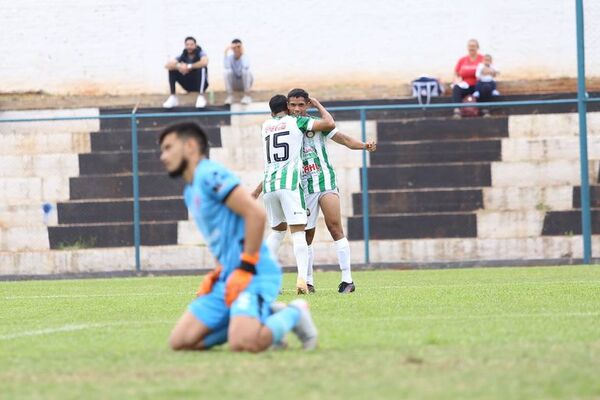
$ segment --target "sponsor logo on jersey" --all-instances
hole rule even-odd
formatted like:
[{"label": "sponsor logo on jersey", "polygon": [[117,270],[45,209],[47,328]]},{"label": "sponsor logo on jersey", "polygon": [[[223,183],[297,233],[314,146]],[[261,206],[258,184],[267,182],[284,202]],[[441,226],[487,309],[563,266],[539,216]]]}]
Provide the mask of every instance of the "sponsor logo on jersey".
[{"label": "sponsor logo on jersey", "polygon": [[265,128],[265,132],[269,133],[272,132],[281,131],[286,129],[286,124],[285,122],[281,122],[281,123],[272,126],[268,126]]},{"label": "sponsor logo on jersey", "polygon": [[320,171],[320,167],[317,164],[313,163],[312,164],[304,165],[303,168],[303,173],[307,174],[308,173],[316,172]]},{"label": "sponsor logo on jersey", "polygon": [[308,138],[313,138],[315,136],[315,132],[311,130],[312,131],[308,131],[307,130],[306,135]]}]

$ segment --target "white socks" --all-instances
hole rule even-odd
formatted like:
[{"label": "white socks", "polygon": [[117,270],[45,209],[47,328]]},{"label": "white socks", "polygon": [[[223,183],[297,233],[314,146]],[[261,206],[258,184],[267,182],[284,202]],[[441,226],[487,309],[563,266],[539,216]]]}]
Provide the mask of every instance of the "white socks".
[{"label": "white socks", "polygon": [[348,241],[346,237],[334,242],[336,249],[339,263],[342,274],[342,281],[345,282],[350,283],[352,282],[350,256],[350,246]]},{"label": "white socks", "polygon": [[275,260],[278,260],[278,253],[281,243],[285,236],[286,231],[280,231],[272,230],[267,239],[267,246],[271,252]]},{"label": "white socks", "polygon": [[308,261],[309,257],[308,252],[308,248],[304,230],[299,232],[292,233],[294,256],[295,254],[298,271],[298,277],[302,279],[306,282],[308,278]]},{"label": "white socks", "polygon": [[308,245],[308,264],[307,279],[307,283],[311,285],[314,285],[313,271],[314,253],[312,245]]}]

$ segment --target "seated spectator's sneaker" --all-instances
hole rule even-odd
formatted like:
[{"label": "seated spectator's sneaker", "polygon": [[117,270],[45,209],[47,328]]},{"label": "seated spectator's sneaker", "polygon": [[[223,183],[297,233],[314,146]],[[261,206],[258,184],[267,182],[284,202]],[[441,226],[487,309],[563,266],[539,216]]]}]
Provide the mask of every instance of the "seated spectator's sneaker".
[{"label": "seated spectator's sneaker", "polygon": [[492,96],[500,96],[500,92],[499,91],[495,89],[495,90],[492,91]]},{"label": "seated spectator's sneaker", "polygon": [[479,91],[475,91],[473,94],[473,97],[478,98],[480,97],[480,93]]},{"label": "seated spectator's sneaker", "polygon": [[163,108],[171,108],[175,107],[179,105],[179,103],[178,99],[176,95],[170,95],[167,100],[163,103]]},{"label": "seated spectator's sneaker", "polygon": [[339,285],[338,288],[338,292],[341,293],[345,294],[354,292],[355,290],[355,286],[353,282],[350,282],[350,283],[342,281]]},{"label": "seated spectator's sneaker", "polygon": [[233,102],[233,96],[231,95],[227,95],[227,96],[224,102],[225,105],[231,105]]},{"label": "seated spectator's sneaker", "polygon": [[482,112],[483,117],[485,118],[489,118],[491,115],[489,110],[487,109],[483,109]]},{"label": "seated spectator's sneaker", "polygon": [[459,109],[457,108],[455,108],[453,112],[453,119],[461,119],[462,117]]},{"label": "seated spectator's sneaker", "polygon": [[246,95],[241,99],[241,103],[245,105],[247,105],[251,103],[252,102],[252,98],[250,96]]},{"label": "seated spectator's sneaker", "polygon": [[202,94],[200,94],[197,99],[195,107],[198,108],[202,108],[206,107],[207,102],[205,98]]}]

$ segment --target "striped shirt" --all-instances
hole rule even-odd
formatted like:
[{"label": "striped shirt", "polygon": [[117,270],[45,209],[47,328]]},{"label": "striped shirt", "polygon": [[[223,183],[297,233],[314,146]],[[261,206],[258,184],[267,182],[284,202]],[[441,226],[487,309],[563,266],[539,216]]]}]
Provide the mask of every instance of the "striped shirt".
[{"label": "striped shirt", "polygon": [[337,189],[336,175],[328,155],[326,143],[327,139],[331,139],[339,130],[335,127],[332,131],[326,132],[316,132],[310,131],[305,134],[303,145],[302,164],[302,186],[305,192],[309,194],[322,192]]},{"label": "striped shirt", "polygon": [[283,189],[296,190],[300,190],[300,179],[302,160],[302,149],[304,133],[311,130],[315,119],[307,117],[299,117],[285,116],[283,117],[273,117],[263,123],[262,132],[265,168],[264,172],[263,191],[267,193]]}]

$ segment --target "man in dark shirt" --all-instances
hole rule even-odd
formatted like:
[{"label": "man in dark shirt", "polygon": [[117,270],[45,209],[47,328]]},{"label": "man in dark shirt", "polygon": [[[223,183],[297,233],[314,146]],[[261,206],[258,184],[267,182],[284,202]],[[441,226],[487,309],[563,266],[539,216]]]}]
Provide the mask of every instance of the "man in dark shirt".
[{"label": "man in dark shirt", "polygon": [[204,93],[208,86],[207,74],[208,56],[197,43],[195,39],[190,36],[185,39],[185,48],[180,56],[168,62],[165,66],[169,73],[170,95],[163,105],[164,108],[172,108],[180,104],[175,94],[176,90],[175,84],[178,83],[188,92],[198,92],[199,94],[196,103],[196,108],[202,108],[206,106],[206,101]]}]

